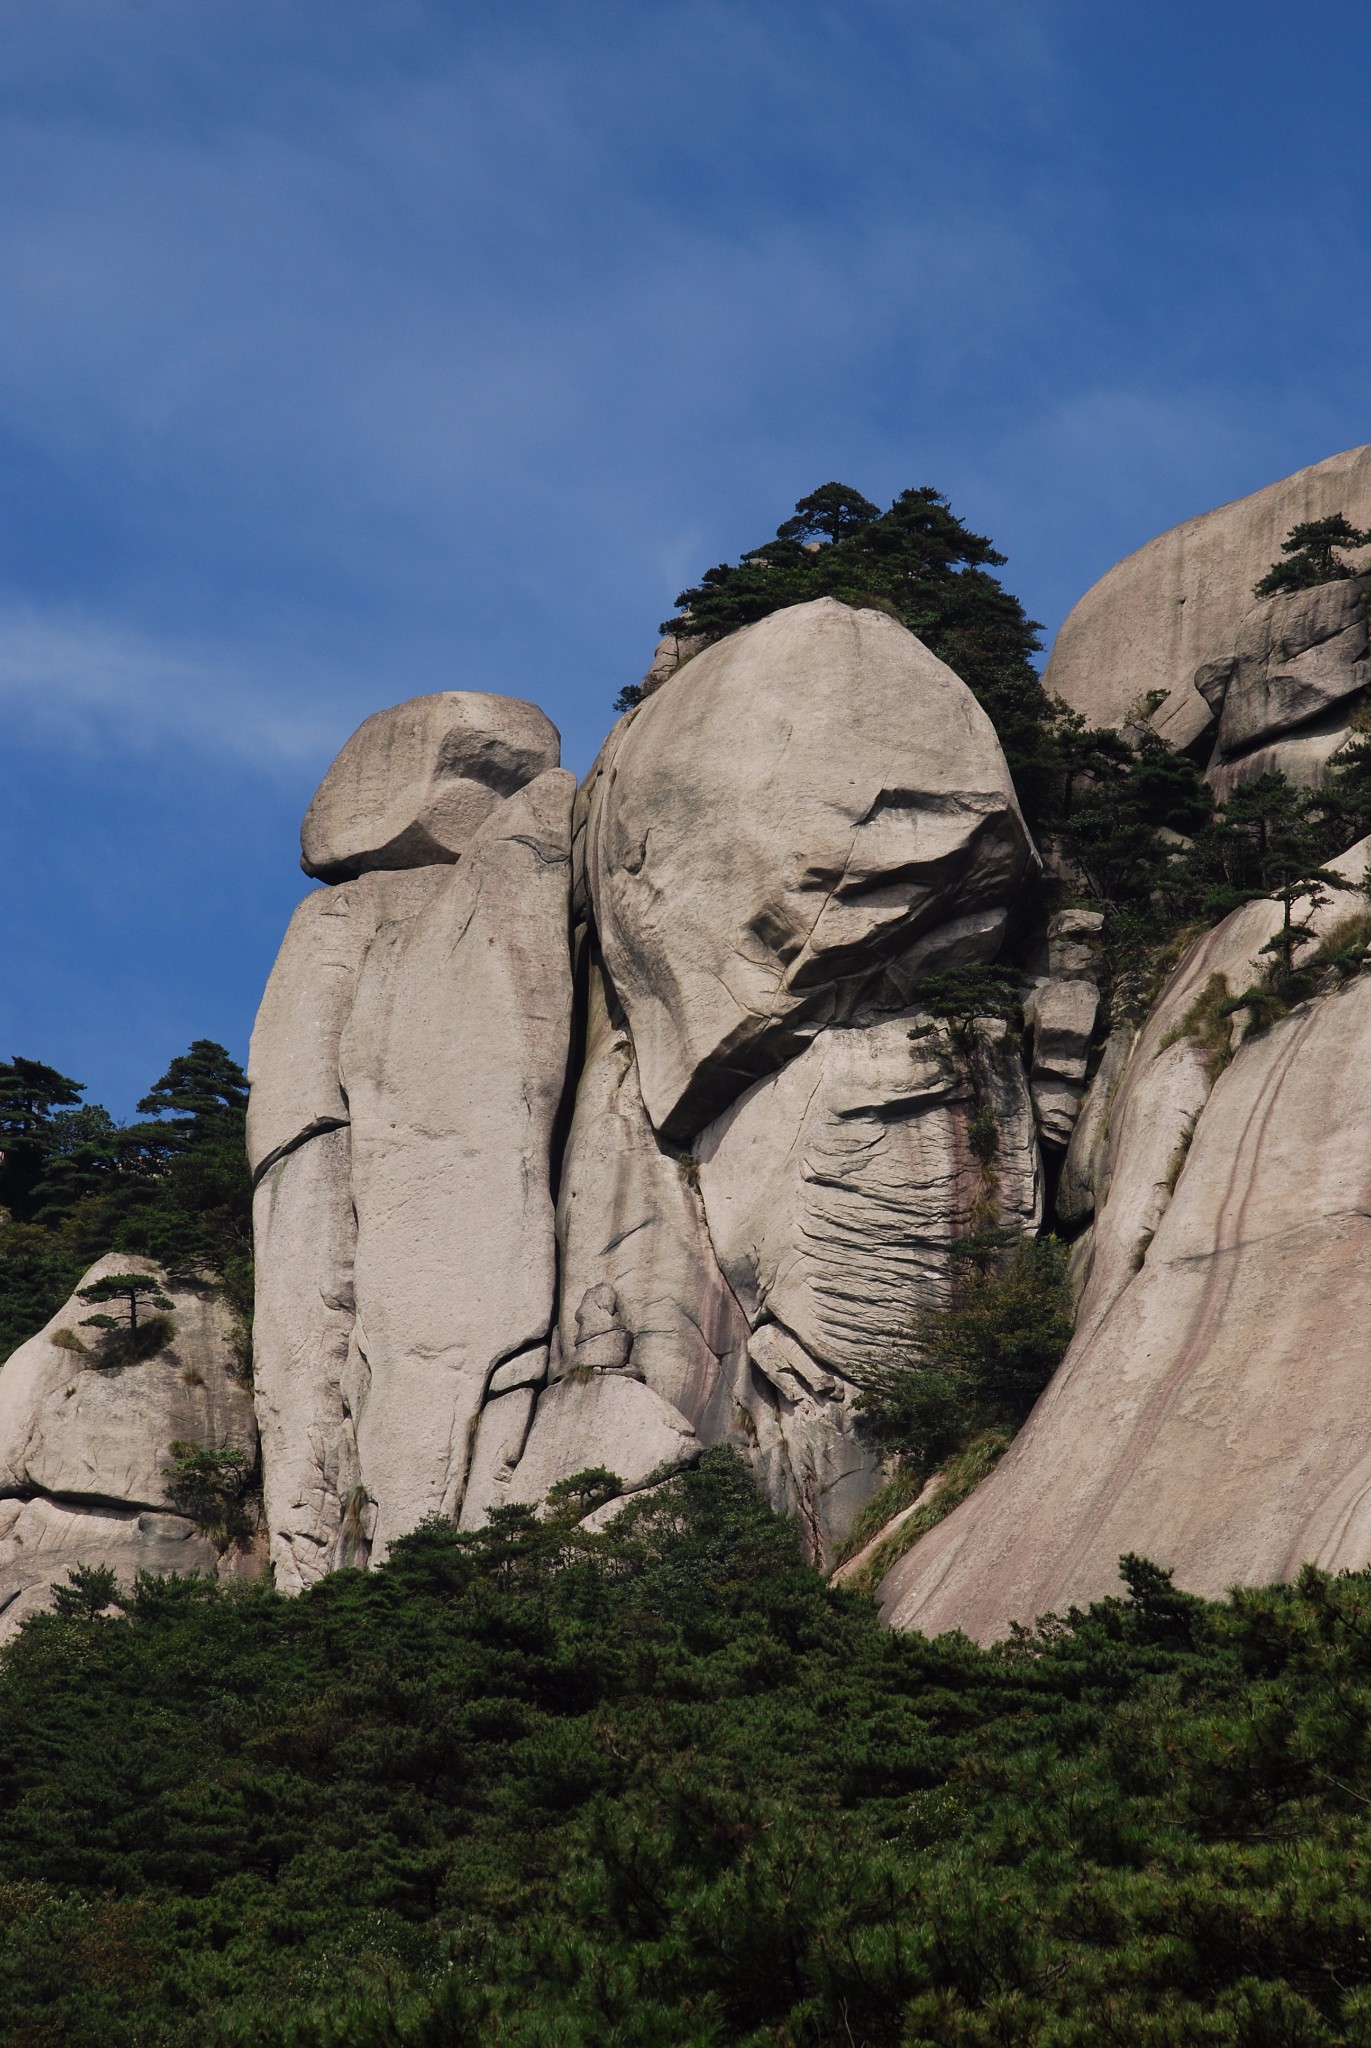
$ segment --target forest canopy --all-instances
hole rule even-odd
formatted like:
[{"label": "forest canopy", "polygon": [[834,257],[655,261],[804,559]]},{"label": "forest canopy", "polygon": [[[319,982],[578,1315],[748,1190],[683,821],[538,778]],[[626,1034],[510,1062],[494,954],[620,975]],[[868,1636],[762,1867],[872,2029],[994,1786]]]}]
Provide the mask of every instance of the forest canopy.
[{"label": "forest canopy", "polygon": [[513,2048],[849,2048],[985,2048],[1011,2042],[1325,2047],[1371,2040],[1371,1897],[1353,1875],[1371,1860],[1371,1578],[1305,1572],[1297,1585],[1202,1603],[1141,1559],[1124,1560],[1126,1591],[997,1648],[888,1633],[867,1601],[824,1585],[731,1452],[717,1452],[596,1537],[577,1526],[598,1485],[568,1483],[549,1521],[509,1508],[471,1537],[433,1523],[402,1540],[377,1572],[340,1571],[291,1601],[262,1586],[145,1579],[111,1608],[109,1583],[84,1574],[0,1656],[0,2039],[77,2048],[459,2048],[486,2039]]}]

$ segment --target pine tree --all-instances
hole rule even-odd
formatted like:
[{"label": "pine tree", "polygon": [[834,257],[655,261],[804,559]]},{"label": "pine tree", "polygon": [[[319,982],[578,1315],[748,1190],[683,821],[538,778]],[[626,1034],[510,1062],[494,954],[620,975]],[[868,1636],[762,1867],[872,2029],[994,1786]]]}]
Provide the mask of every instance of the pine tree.
[{"label": "pine tree", "polygon": [[247,1102],[247,1084],[244,1072],[223,1047],[210,1040],[195,1040],[187,1052],[174,1058],[165,1073],[137,1105],[140,1114],[151,1117],[173,1117],[179,1122],[171,1128],[183,1130],[188,1140],[202,1133],[207,1125],[244,1112]]},{"label": "pine tree", "polygon": [[839,543],[880,517],[878,507],[850,487],[831,481],[797,502],[794,515],[777,528],[777,539],[803,544],[816,541]]},{"label": "pine tree", "polygon": [[113,1316],[103,1313],[83,1318],[83,1325],[125,1334],[136,1339],[139,1329],[139,1305],[168,1312],[173,1306],[156,1279],[143,1274],[118,1273],[105,1276],[79,1291],[80,1299],[90,1303],[109,1302],[122,1304],[123,1316]]},{"label": "pine tree", "polygon": [[29,1219],[35,1193],[54,1148],[54,1115],[79,1104],[85,1086],[42,1062],[17,1056],[0,1067],[0,1204],[19,1220]]},{"label": "pine tree", "polygon": [[1353,570],[1340,559],[1337,551],[1371,545],[1371,532],[1353,528],[1342,513],[1322,519],[1294,525],[1281,546],[1287,560],[1276,563],[1254,587],[1254,595],[1259,599],[1351,577]]},{"label": "pine tree", "polygon": [[[991,572],[1006,561],[987,538],[962,524],[943,493],[931,487],[903,491],[883,514],[849,485],[830,482],[801,500],[770,542],[746,552],[737,564],[718,564],[677,598],[678,613],[662,623],[661,632],[711,643],[783,608],[824,596],[892,611],[967,683],[995,724],[1029,822],[1040,821],[1053,806],[1057,768],[1052,736],[1054,713],[1032,662],[1041,630]],[[627,710],[642,699],[639,685],[623,690],[615,708]]]}]

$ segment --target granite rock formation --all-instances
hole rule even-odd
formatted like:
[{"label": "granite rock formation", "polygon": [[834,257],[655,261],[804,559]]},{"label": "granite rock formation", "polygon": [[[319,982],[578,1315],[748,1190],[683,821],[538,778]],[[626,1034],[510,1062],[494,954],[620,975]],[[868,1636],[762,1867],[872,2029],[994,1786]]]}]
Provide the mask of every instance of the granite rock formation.
[{"label": "granite rock formation", "polygon": [[122,1253],[99,1259],[77,1286],[88,1287],[111,1273],[138,1272],[156,1280],[170,1302],[170,1334],[152,1355],[127,1357],[85,1326],[92,1307],[75,1292],[41,1331],[13,1352],[0,1369],[0,1637],[50,1601],[50,1586],[79,1564],[112,1566],[127,1588],[137,1572],[216,1571],[222,1562],[212,1542],[175,1508],[167,1489],[174,1442],[241,1454],[250,1467],[258,1454],[253,1405],[232,1317],[216,1287],[188,1276],[169,1280],[151,1262]]},{"label": "granite rock formation", "polygon": [[[1283,914],[1274,900],[1248,903],[1191,947],[1130,1047],[1114,1039],[1079,1126],[1076,1209],[1095,1214],[1078,1252],[1084,1287],[1074,1341],[1033,1415],[994,1474],[886,1576],[882,1608],[893,1625],[936,1633],[953,1626],[988,1641],[1019,1622],[1118,1590],[1117,1557],[1136,1550],[1175,1570],[1182,1586],[1205,1595],[1292,1575],[1303,1561],[1362,1568],[1371,1554],[1371,1401],[1363,1339],[1371,1222],[1371,979],[1301,1004],[1264,1033],[1244,1036],[1239,1012],[1230,1044],[1197,1028],[1195,1004],[1217,975],[1235,997],[1251,985]],[[1313,911],[1310,946],[1349,915],[1346,900],[1335,894]],[[1363,841],[1330,866],[1354,883],[1365,877],[1371,841]]]},{"label": "granite rock formation", "polygon": [[588,887],[601,953],[633,1036],[645,1106],[656,1130],[682,1144],[752,1082],[793,1054],[819,1026],[848,1019],[865,1004],[904,1005],[921,973],[995,957],[1032,851],[994,728],[965,685],[894,618],[827,598],[783,610],[697,654],[677,687],[669,682],[628,720],[594,793],[587,842]]},{"label": "granite rock formation", "polygon": [[[773,1502],[802,1518],[814,1557],[828,1557],[882,1471],[853,1422],[854,1371],[899,1347],[915,1307],[942,1298],[948,1245],[978,1194],[968,1124],[987,1099],[1005,1118],[998,1208],[1017,1228],[1036,1226],[1042,1200],[1037,1141],[1018,1045],[989,1019],[962,1042],[917,1009],[917,983],[935,968],[993,958],[1034,855],[993,729],[963,684],[889,616],[824,600],[776,616],[695,657],[616,727],[577,802],[523,707],[450,693],[369,719],[330,770],[305,822],[306,867],[332,881],[296,912],[262,1005],[252,1047],[250,1140],[258,1199],[257,1377],[268,1524],[278,1584],[297,1588],[340,1562],[381,1558],[393,1537],[435,1511],[473,1527],[500,1502],[532,1502],[581,1468],[604,1465],[632,1492],[722,1440],[744,1451]],[[860,1300],[880,1304],[865,1333]]]},{"label": "granite rock formation", "polygon": [[405,869],[458,860],[493,809],[504,799],[559,762],[559,738],[553,725],[534,704],[486,693],[450,691],[419,697],[372,715],[344,747],[315,795],[303,824],[301,864],[306,873],[330,882],[346,881],[370,870]]},{"label": "granite rock formation", "polygon": [[[997,1635],[1041,1612],[1113,1590],[1121,1550],[1147,1551],[1197,1592],[1371,1556],[1371,1414],[1360,1352],[1371,1146],[1371,978],[1334,975],[1266,1031],[1217,1005],[1251,985],[1283,913],[1274,899],[1250,903],[1192,944],[1139,1027],[1101,1003],[1101,913],[1073,907],[1046,918],[1032,847],[993,728],[961,681],[888,613],[827,598],[779,612],[713,645],[667,644],[578,791],[534,705],[447,691],[375,714],[343,747],[304,820],[303,867],[319,880],[288,929],[253,1032],[249,1129],[257,1253],[255,1393],[270,1562],[285,1591],[370,1560],[432,1513],[471,1528],[593,1466],[618,1478],[595,1523],[718,1443],[732,1444],[827,1566],[886,1473],[856,1409],[862,1373],[902,1362],[915,1313],[949,1300],[951,1249],[970,1230],[1067,1231],[1080,1317],[1068,1356],[1002,1464],[887,1574],[881,1599],[893,1625]],[[1046,681],[1091,722],[1152,729],[1205,759],[1217,794],[1270,767],[1312,781],[1363,717],[1371,570],[1270,600],[1251,595],[1292,524],[1336,511],[1371,525],[1371,448],[1352,451],[1161,537],[1104,577],[1063,626]],[[0,1369],[0,1630],[30,1610],[70,1565],[223,1570],[211,1543],[171,1505],[164,1469],[173,1440],[254,1454],[257,1439],[220,1296],[176,1282],[172,1343],[117,1368],[82,1351],[74,1303]],[[943,973],[1001,959],[1016,978],[1024,1025],[957,1011]],[[1326,934],[1358,899],[1333,891],[1311,920]],[[1371,850],[1365,842],[1333,864],[1356,886]]]},{"label": "granite rock formation", "polygon": [[552,1131],[565,1087],[571,1024],[571,976],[567,934],[572,778],[557,768],[540,773],[488,811],[459,860],[361,876],[301,906],[267,990],[250,1057],[259,1280],[256,1380],[263,1435],[266,1513],[278,1583],[299,1587],[339,1562],[383,1556],[390,1538],[433,1513],[460,1514],[481,1406],[498,1371],[528,1354],[545,1354],[552,1322],[555,1256],[551,1167]]},{"label": "granite rock formation", "polygon": [[1254,587],[1280,555],[1281,545],[1293,525],[1342,513],[1355,528],[1371,527],[1371,449],[1371,444],[1346,451],[1164,533],[1110,569],[1076,604],[1057,636],[1044,678],[1046,687],[1094,726],[1123,726],[1145,713],[1148,697],[1161,697],[1149,720],[1166,743],[1180,750],[1206,741],[1216,728],[1219,711],[1211,700],[1214,671],[1232,662],[1248,618],[1260,604],[1281,606],[1286,600],[1255,600]]}]

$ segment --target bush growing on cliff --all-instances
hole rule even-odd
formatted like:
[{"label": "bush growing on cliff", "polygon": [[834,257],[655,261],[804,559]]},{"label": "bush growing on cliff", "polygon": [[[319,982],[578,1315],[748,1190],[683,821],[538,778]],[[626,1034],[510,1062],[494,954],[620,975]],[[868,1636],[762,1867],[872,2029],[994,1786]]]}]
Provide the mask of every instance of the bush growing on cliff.
[{"label": "bush growing on cliff", "polygon": [[858,1411],[881,1447],[904,1456],[924,1475],[987,1428],[1017,1428],[1054,1372],[1070,1340],[1075,1316],[1064,1246],[1053,1238],[1022,1239],[1006,1251],[998,1231],[965,1240],[952,1251],[949,1305],[923,1310],[915,1317],[908,1362],[871,1367],[862,1374]]},{"label": "bush growing on cliff", "polygon": [[1260,599],[1349,577],[1355,572],[1341,560],[1339,551],[1360,548],[1371,544],[1371,532],[1353,528],[1342,513],[1294,525],[1280,547],[1285,560],[1276,562],[1254,588],[1254,595]]},{"label": "bush growing on cliff", "polygon": [[1371,1578],[1306,1572],[1297,1585],[1206,1604],[1180,1593],[1154,1565],[1126,1560],[1126,1593],[996,1649],[884,1633],[867,1601],[831,1590],[798,1560],[795,1529],[769,1516],[740,1462],[715,1452],[600,1538],[514,1509],[474,1537],[435,1524],[402,1541],[377,1573],[341,1572],[294,1601],[259,1587],[145,1579],[131,1597],[90,1576],[0,1658],[0,2039],[82,2048],[459,2048],[485,2039],[513,2048],[746,2048],[1123,2042],[1317,2048],[1366,2040],[1371,1998]]}]

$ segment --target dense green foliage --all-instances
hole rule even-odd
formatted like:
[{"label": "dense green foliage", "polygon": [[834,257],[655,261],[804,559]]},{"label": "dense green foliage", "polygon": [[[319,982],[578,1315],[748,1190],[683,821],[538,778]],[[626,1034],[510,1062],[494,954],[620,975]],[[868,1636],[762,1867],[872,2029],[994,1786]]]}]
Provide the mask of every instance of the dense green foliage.
[{"label": "dense green foliage", "polygon": [[1299,1585],[1209,1606],[1176,1593],[1153,1567],[1129,1564],[1131,1593],[996,1651],[887,1635],[864,1600],[831,1591],[798,1560],[793,1530],[769,1517],[738,1462],[719,1452],[602,1539],[577,1533],[568,1513],[541,1528],[516,1510],[476,1538],[426,1526],[376,1574],[340,1572],[294,1602],[255,1587],[144,1581],[120,1619],[98,1618],[112,1588],[88,1573],[55,1615],[31,1621],[0,1664],[0,2038],[30,2048],[200,2048],[223,2040],[261,2048],[436,2048],[489,2040],[520,2048],[659,2048],[659,2044],[1235,2044],[1295,2048],[1371,2039],[1371,1580],[1306,1573]]},{"label": "dense green foliage", "polygon": [[862,1373],[859,1411],[882,1446],[903,1455],[921,1477],[984,1431],[1017,1429],[1061,1360],[1071,1336],[1075,1315],[1065,1247],[1053,1237],[1021,1240],[1008,1249],[999,1242],[1003,1234],[992,1231],[965,1238],[952,1249],[949,1305],[917,1312],[911,1333],[910,1358],[897,1366],[877,1365]]},{"label": "dense green foliage", "polygon": [[236,1311],[246,1320],[251,1304],[250,1190],[244,1151],[246,1076],[223,1048],[202,1039],[175,1060],[138,1107],[142,1121],[120,1126],[100,1106],[80,1104],[81,1085],[32,1060],[0,1061],[0,1204],[0,1358],[45,1323],[94,1259],[112,1251],[143,1255],[170,1272],[195,1269],[219,1276]]},{"label": "dense green foliage", "polygon": [[[903,491],[884,514],[849,486],[831,483],[798,502],[795,516],[781,523],[774,539],[751,551],[736,565],[718,565],[677,599],[681,615],[665,622],[662,630],[713,641],[784,607],[826,596],[891,610],[966,681],[995,722],[1027,814],[1037,818],[1050,803],[1055,768],[1050,739],[1051,709],[1030,658],[1039,646],[1037,626],[991,572],[1005,561],[985,536],[973,533],[956,517],[943,494],[929,487]],[[637,685],[622,692],[616,709],[630,708],[642,695]]]},{"label": "dense green foliage", "polygon": [[1274,564],[1254,588],[1254,595],[1260,599],[1350,577],[1354,571],[1340,559],[1339,550],[1355,549],[1371,544],[1371,532],[1353,528],[1342,513],[1318,520],[1296,524],[1282,544],[1283,560]]}]

